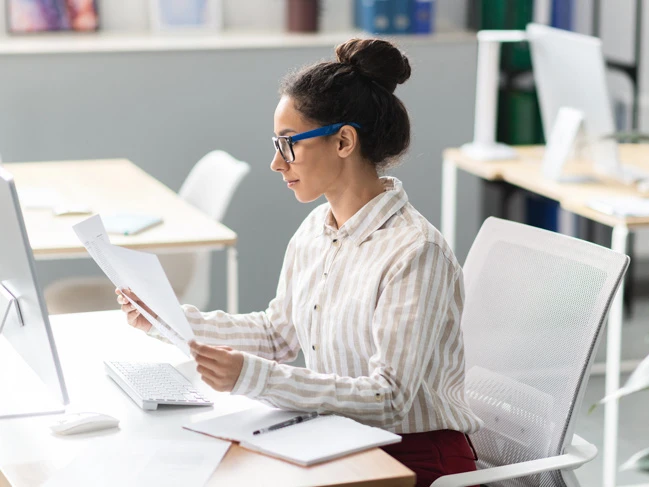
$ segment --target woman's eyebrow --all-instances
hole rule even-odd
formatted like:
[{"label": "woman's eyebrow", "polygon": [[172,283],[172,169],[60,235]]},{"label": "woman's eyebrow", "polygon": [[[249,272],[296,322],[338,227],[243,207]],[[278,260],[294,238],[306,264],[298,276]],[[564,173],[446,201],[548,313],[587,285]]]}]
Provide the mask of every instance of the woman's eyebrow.
[{"label": "woman's eyebrow", "polygon": [[292,129],[284,129],[278,134],[281,136],[287,135],[289,133],[295,133],[296,131]]}]

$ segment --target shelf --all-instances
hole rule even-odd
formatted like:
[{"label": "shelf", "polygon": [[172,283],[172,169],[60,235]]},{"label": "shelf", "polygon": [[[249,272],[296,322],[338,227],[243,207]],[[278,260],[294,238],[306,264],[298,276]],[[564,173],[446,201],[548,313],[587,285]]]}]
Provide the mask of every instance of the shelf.
[{"label": "shelf", "polygon": [[[220,34],[204,33],[127,33],[108,32],[72,34],[68,33],[23,35],[0,38],[0,55],[57,54],[112,52],[143,52],[213,50],[292,48],[331,46],[345,41],[352,37],[366,37],[370,35],[362,31],[307,34],[268,32],[240,32],[224,32]],[[475,33],[467,31],[450,31],[423,36],[409,35],[390,37],[400,44],[429,44],[463,42],[475,42]]]}]

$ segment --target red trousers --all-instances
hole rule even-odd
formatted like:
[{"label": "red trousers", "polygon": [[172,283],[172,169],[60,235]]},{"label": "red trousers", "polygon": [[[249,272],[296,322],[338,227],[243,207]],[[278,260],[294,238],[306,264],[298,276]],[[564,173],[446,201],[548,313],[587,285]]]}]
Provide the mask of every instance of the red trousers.
[{"label": "red trousers", "polygon": [[416,487],[428,487],[435,480],[444,475],[472,471],[476,470],[475,460],[477,459],[473,448],[464,434],[453,430],[440,430],[421,433],[402,434],[402,442],[382,447],[386,452],[416,473],[417,478]]}]

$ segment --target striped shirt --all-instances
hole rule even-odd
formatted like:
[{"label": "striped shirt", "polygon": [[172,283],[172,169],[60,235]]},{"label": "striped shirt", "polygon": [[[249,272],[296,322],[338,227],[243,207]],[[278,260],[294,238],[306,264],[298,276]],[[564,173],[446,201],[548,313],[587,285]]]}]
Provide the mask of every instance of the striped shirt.
[{"label": "striped shirt", "polygon": [[[460,323],[464,293],[461,267],[441,234],[409,203],[400,181],[394,178],[382,178],[386,190],[369,202],[338,230],[328,203],[317,207],[303,222],[288,245],[275,297],[265,312],[233,315],[220,311],[202,313],[190,304],[182,307],[199,341],[215,345],[228,345],[245,353],[242,371],[232,393],[245,395],[276,407],[293,410],[336,413],[398,433],[408,433],[447,429],[470,433],[479,429],[481,422],[471,411],[465,397],[463,344]],[[301,348],[305,355],[306,369],[284,364],[294,360]]]}]

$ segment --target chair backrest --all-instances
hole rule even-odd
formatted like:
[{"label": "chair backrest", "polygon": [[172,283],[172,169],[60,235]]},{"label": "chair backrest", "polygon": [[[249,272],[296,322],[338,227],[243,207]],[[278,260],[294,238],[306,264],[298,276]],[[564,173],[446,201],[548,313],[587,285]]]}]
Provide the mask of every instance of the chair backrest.
[{"label": "chair backrest", "polygon": [[250,166],[245,162],[237,160],[225,151],[215,150],[205,155],[197,162],[188,175],[179,191],[179,196],[217,221],[221,221],[236,189],[243,178],[250,170]]},{"label": "chair backrest", "polygon": [[[473,410],[485,423],[482,429],[471,436],[479,457],[478,468],[498,466],[560,454],[572,438],[576,414],[579,410],[593,358],[609,307],[628,265],[629,257],[584,241],[521,224],[489,217],[484,223],[470,250],[464,268],[466,298],[462,322],[465,347],[467,398]],[[564,484],[558,471],[502,483],[497,485],[535,486]]]},{"label": "chair backrest", "polygon": [[[236,159],[225,151],[215,150],[207,154],[196,163],[185,180],[179,191],[180,197],[217,221],[221,221],[238,186],[250,169],[249,164]],[[211,253],[207,251],[198,251],[190,253],[159,255],[160,260],[171,283],[181,302],[189,303],[201,308],[207,306],[210,296]]]}]

